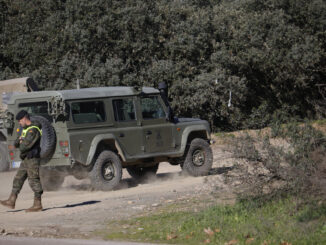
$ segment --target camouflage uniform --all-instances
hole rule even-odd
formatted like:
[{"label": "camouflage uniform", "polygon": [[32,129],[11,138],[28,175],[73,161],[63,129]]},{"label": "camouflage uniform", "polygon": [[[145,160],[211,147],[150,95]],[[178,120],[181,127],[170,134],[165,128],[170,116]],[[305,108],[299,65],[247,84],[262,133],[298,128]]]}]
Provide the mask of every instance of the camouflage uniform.
[{"label": "camouflage uniform", "polygon": [[40,144],[41,132],[40,127],[37,123],[25,127],[24,130],[27,130],[26,135],[22,139],[18,138],[15,143],[15,146],[20,149],[21,153],[20,156],[22,160],[23,160],[13,181],[13,186],[12,193],[18,195],[26,179],[28,178],[29,184],[31,188],[34,192],[35,198],[40,198],[43,192],[42,186],[40,180],[39,172],[40,162]]}]

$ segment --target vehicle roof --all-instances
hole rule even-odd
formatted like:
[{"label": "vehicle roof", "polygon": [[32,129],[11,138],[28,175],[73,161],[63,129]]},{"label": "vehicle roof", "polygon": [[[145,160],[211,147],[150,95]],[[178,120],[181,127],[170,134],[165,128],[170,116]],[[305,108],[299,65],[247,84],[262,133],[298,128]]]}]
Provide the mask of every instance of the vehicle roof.
[{"label": "vehicle roof", "polygon": [[[98,98],[110,97],[127,96],[136,95],[140,93],[134,87],[118,86],[116,87],[106,87],[86,88],[69,90],[49,91],[30,92],[22,93],[15,93],[11,98],[8,104],[14,104],[17,99],[41,98],[44,98],[56,96],[62,97],[63,100],[75,100],[79,99]],[[160,91],[151,87],[143,87],[142,92],[146,94],[156,94]]]}]

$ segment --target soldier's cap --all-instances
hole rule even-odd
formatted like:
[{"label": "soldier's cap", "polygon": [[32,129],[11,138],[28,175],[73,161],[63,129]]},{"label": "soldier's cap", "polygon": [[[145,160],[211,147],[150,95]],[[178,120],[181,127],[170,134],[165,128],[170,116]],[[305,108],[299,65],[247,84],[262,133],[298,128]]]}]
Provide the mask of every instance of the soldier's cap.
[{"label": "soldier's cap", "polygon": [[29,116],[28,112],[26,110],[22,110],[18,112],[16,116],[16,120],[18,120],[18,121],[25,117],[25,116]]}]

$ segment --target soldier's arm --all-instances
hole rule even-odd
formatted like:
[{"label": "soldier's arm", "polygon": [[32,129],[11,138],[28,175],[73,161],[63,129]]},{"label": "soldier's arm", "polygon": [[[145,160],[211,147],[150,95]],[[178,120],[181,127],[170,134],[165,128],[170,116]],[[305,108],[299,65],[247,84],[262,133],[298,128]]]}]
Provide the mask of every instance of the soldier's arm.
[{"label": "soldier's arm", "polygon": [[21,152],[25,152],[31,149],[34,145],[39,139],[40,138],[40,134],[38,130],[34,128],[33,128],[29,130],[28,131],[25,137],[26,138],[23,138],[20,144],[19,148]]}]

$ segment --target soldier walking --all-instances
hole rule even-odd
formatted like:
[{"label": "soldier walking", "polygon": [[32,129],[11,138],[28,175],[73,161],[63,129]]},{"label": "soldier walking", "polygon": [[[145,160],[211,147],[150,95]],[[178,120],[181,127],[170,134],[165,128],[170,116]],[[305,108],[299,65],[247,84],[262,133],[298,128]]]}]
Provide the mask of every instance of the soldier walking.
[{"label": "soldier walking", "polygon": [[37,122],[32,122],[29,115],[27,111],[21,110],[16,116],[16,118],[23,129],[21,135],[16,139],[15,143],[15,147],[20,149],[21,154],[20,155],[22,162],[19,168],[13,181],[13,185],[11,194],[8,200],[0,201],[1,204],[14,210],[17,197],[22,188],[25,181],[28,177],[29,184],[31,188],[34,192],[34,202],[33,206],[26,210],[26,212],[34,212],[41,211],[42,209],[41,197],[43,193],[42,185],[41,184],[39,175],[40,161],[40,141],[42,134],[41,125]]}]

